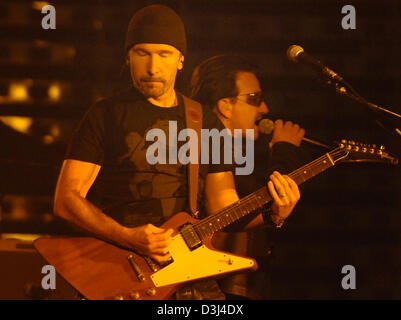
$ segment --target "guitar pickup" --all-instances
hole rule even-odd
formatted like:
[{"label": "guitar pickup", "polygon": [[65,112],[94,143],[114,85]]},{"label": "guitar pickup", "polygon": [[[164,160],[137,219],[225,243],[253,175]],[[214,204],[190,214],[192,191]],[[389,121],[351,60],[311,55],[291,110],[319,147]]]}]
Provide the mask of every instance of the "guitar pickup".
[{"label": "guitar pickup", "polygon": [[187,245],[191,251],[201,246],[202,245],[202,241],[197,233],[194,229],[192,224],[190,223],[186,223],[180,227],[180,233],[184,240]]},{"label": "guitar pickup", "polygon": [[142,272],[138,265],[134,262],[132,254],[128,254],[127,258],[138,279],[141,282],[145,281],[145,277]]}]

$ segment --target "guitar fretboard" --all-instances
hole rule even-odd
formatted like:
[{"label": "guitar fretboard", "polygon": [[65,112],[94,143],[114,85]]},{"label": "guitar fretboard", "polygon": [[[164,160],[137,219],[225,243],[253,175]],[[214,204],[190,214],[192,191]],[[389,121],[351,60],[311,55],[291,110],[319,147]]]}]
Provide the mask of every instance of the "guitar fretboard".
[{"label": "guitar fretboard", "polygon": [[[227,207],[215,214],[204,218],[193,226],[197,233],[201,239],[207,238],[216,232],[220,231],[229,225],[269,203],[272,199],[266,187],[263,187]],[[331,156],[332,151],[290,173],[289,176],[291,178],[299,185],[327,169],[335,164]]]}]

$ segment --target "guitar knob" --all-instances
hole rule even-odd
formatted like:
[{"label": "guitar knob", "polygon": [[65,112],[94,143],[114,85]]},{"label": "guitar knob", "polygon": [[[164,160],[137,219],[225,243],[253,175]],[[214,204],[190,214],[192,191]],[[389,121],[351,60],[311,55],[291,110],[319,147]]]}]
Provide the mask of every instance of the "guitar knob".
[{"label": "guitar knob", "polygon": [[124,300],[123,296],[120,294],[119,294],[115,296],[114,299],[115,300]]},{"label": "guitar knob", "polygon": [[135,300],[138,300],[140,297],[140,295],[138,291],[131,291],[130,293],[130,297]]},{"label": "guitar knob", "polygon": [[383,151],[385,148],[385,146],[381,145],[379,149]]},{"label": "guitar knob", "polygon": [[372,148],[368,151],[372,154],[376,153],[375,152],[375,149]]},{"label": "guitar knob", "polygon": [[358,147],[360,146],[356,146],[353,148],[355,149],[353,150],[358,152],[360,148]]},{"label": "guitar knob", "polygon": [[351,140],[352,141],[349,141],[350,146],[351,145],[355,145],[355,142]]},{"label": "guitar knob", "polygon": [[351,145],[347,145],[346,150],[350,151],[352,148],[352,146]]},{"label": "guitar knob", "polygon": [[150,287],[152,288],[149,288],[146,290],[146,294],[149,296],[154,296],[156,293],[156,289],[154,287]]},{"label": "guitar knob", "polygon": [[362,150],[362,152],[367,152],[367,148],[365,147],[363,147]]}]

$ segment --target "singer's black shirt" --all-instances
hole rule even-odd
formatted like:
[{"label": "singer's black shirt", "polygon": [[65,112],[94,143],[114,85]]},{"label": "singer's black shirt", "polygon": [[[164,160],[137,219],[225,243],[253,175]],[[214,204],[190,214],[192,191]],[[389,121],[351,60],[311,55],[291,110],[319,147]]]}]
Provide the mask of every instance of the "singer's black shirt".
[{"label": "singer's black shirt", "polygon": [[[223,234],[217,234],[215,242],[220,244],[219,249],[232,252],[241,255],[255,258],[259,267],[255,272],[251,272],[225,277],[218,281],[224,293],[236,296],[245,297],[251,299],[270,299],[271,289],[270,269],[269,266],[272,249],[273,244],[271,234],[275,230],[263,228],[264,229],[256,228],[245,231],[233,232]],[[272,135],[266,135],[260,134],[259,138],[255,143],[255,169],[252,175],[244,176],[236,176],[235,181],[237,192],[240,198],[245,196],[266,185],[273,171],[277,171],[283,174],[288,174],[307,162],[308,158],[300,148],[286,142],[276,142],[271,150],[268,146]]]}]

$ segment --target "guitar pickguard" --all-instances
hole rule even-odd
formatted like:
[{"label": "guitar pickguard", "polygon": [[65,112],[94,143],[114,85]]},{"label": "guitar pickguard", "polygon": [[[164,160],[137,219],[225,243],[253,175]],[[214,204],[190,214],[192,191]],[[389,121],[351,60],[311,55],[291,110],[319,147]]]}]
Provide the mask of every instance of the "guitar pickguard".
[{"label": "guitar pickguard", "polygon": [[257,267],[254,259],[242,257],[219,251],[209,249],[205,244],[191,251],[188,247],[180,233],[173,237],[169,250],[174,261],[165,267],[154,273],[151,278],[156,287],[180,283],[218,275],[236,271],[244,270]]}]

